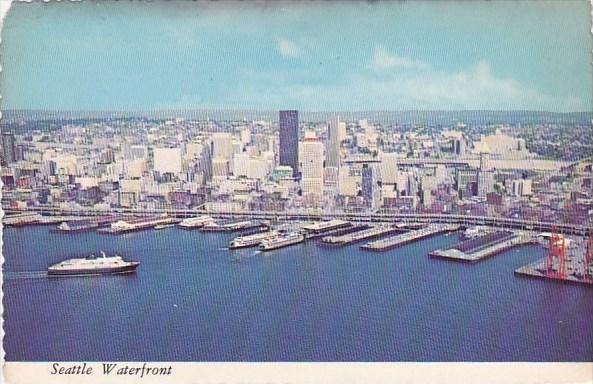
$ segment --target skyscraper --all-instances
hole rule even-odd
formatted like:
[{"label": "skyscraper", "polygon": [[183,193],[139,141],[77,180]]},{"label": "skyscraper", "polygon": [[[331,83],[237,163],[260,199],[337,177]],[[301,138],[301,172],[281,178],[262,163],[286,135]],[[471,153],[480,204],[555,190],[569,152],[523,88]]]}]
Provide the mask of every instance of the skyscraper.
[{"label": "skyscraper", "polygon": [[326,163],[326,167],[339,167],[340,157],[340,135],[339,128],[340,124],[339,117],[336,116],[329,120],[328,127],[327,154]]},{"label": "skyscraper", "polygon": [[232,135],[227,132],[217,132],[212,135],[212,149],[213,157],[220,157],[225,159],[228,161],[232,160],[233,150],[233,146]]},{"label": "skyscraper", "polygon": [[2,135],[2,165],[5,165],[13,163],[16,161],[16,150],[15,137],[13,133],[5,132]]},{"label": "skyscraper", "polygon": [[362,170],[362,183],[361,181],[362,196],[366,205],[374,209],[378,207],[378,205],[380,198],[380,187],[378,183],[377,173],[377,169],[372,165],[368,164],[364,164]]},{"label": "skyscraper", "polygon": [[166,173],[170,173],[175,175],[179,174],[182,170],[182,152],[181,148],[177,147],[178,148],[154,148],[153,151],[154,157],[153,164],[154,170],[159,172],[162,174]]},{"label": "skyscraper", "polygon": [[305,137],[303,142],[302,177],[301,181],[303,196],[317,202],[323,197],[323,153],[324,147],[322,142],[318,138],[314,137]]},{"label": "skyscraper", "polygon": [[298,111],[294,110],[279,111],[279,128],[280,132],[279,155],[280,166],[292,166],[294,178],[298,176],[298,136],[299,130],[298,115]]}]

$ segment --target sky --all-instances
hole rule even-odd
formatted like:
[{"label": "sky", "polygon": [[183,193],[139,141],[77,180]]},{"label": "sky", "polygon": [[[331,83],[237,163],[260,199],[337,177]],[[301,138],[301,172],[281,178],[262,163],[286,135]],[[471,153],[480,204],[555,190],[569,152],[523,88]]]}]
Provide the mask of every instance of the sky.
[{"label": "sky", "polygon": [[92,110],[227,109],[333,111],[404,110],[535,110],[560,112],[591,111],[593,87],[591,18],[589,1],[490,1],[294,2],[195,2],[154,0],[150,2],[131,1],[14,3],[4,22],[2,41],[1,109]]}]

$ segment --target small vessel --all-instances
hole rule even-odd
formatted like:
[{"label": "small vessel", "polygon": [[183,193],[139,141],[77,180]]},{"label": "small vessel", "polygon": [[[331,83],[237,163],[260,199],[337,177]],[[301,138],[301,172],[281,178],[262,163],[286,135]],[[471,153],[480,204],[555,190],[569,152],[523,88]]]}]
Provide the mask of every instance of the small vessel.
[{"label": "small vessel", "polygon": [[268,232],[263,232],[245,236],[239,236],[232,240],[229,244],[229,249],[233,249],[246,248],[256,246],[260,244],[263,240],[269,239],[278,235],[278,231],[270,231]]},{"label": "small vessel", "polygon": [[191,229],[200,228],[207,224],[213,223],[214,219],[211,217],[207,215],[203,215],[199,216],[190,218],[187,218],[181,221],[178,225],[180,227],[186,229]]},{"label": "small vessel", "polygon": [[95,257],[93,254],[86,258],[75,258],[62,261],[49,267],[47,272],[49,276],[70,276],[93,275],[101,275],[131,273],[135,272],[140,263],[133,261],[125,261],[120,255],[106,256],[105,252],[101,252],[101,257]]},{"label": "small vessel", "polygon": [[78,221],[74,221],[66,222],[68,221],[63,222],[54,229],[50,230],[51,232],[72,233],[82,232],[86,231],[90,231],[98,228],[99,226],[98,222],[90,220],[82,220]]},{"label": "small vessel", "polygon": [[471,227],[466,229],[462,234],[462,239],[466,240],[467,239],[471,239],[483,236],[490,233],[494,232],[494,229],[482,226],[477,226],[475,227]]},{"label": "small vessel", "polygon": [[260,250],[265,251],[277,249],[296,244],[303,242],[305,240],[305,236],[303,234],[296,232],[291,232],[291,233],[280,235],[275,236],[264,240],[260,243],[259,248]]},{"label": "small vessel", "polygon": [[174,224],[159,224],[161,225],[157,225],[153,228],[156,230],[159,230],[169,228],[175,226]]}]

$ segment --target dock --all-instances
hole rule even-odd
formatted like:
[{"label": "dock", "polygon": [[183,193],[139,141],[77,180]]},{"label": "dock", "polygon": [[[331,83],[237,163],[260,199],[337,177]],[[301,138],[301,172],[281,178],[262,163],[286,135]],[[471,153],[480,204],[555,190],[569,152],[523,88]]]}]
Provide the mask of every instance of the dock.
[{"label": "dock", "polygon": [[332,220],[328,221],[322,221],[304,225],[300,228],[304,233],[308,239],[325,236],[331,235],[335,235],[338,231],[346,229],[351,229],[353,226],[353,224],[347,221],[341,220]]},{"label": "dock", "polygon": [[328,236],[340,236],[357,232],[371,228],[371,225],[365,224],[351,224],[350,226],[343,228],[336,229],[330,230],[320,234],[314,233],[310,233],[306,232],[306,239],[313,239]]},{"label": "dock", "polygon": [[8,226],[22,226],[30,224],[35,224],[39,222],[43,218],[40,213],[30,212],[25,212],[27,213],[22,213],[4,216],[2,220],[3,225]]},{"label": "dock", "polygon": [[129,232],[137,231],[154,228],[155,226],[160,225],[172,224],[179,221],[175,218],[163,216],[159,216],[155,217],[126,219],[121,219],[112,223],[108,228],[99,228],[96,232],[110,234],[121,234]]},{"label": "dock", "polygon": [[380,225],[368,229],[338,236],[326,236],[322,238],[320,244],[331,246],[343,246],[356,243],[365,240],[401,232],[401,230],[390,225]]},{"label": "dock", "polygon": [[360,248],[364,250],[375,251],[386,251],[422,239],[444,233],[456,231],[460,228],[458,225],[437,225],[430,225],[424,228],[411,231],[391,237],[370,242],[363,245]]},{"label": "dock", "polygon": [[93,219],[81,219],[79,218],[75,220],[73,219],[65,221],[61,221],[61,224],[55,228],[51,229],[50,232],[57,233],[76,233],[90,231],[97,229],[101,227],[107,226],[116,221],[122,219],[114,216],[106,216]]},{"label": "dock", "polygon": [[542,259],[519,268],[514,271],[515,275],[534,278],[547,279],[562,283],[584,284],[593,287],[593,277],[584,273],[577,273],[573,272],[565,275],[562,275],[546,269],[546,258],[542,258]]},{"label": "dock", "polygon": [[11,226],[20,227],[30,225],[46,225],[59,224],[66,221],[72,222],[77,221],[82,221],[86,219],[85,217],[77,216],[65,216],[61,215],[57,216],[44,216],[38,213],[21,213],[23,214],[9,215],[4,217],[2,221],[4,226]]},{"label": "dock", "polygon": [[437,257],[456,261],[460,261],[474,263],[499,253],[518,246],[537,243],[534,237],[525,233],[521,233],[517,234],[509,231],[498,231],[474,239],[463,241],[448,249],[438,249],[428,254],[432,257]]},{"label": "dock", "polygon": [[260,229],[267,229],[268,225],[260,222],[250,221],[241,221],[239,222],[233,222],[221,224],[216,223],[212,222],[201,227],[200,230],[204,232],[232,232],[253,230]]}]

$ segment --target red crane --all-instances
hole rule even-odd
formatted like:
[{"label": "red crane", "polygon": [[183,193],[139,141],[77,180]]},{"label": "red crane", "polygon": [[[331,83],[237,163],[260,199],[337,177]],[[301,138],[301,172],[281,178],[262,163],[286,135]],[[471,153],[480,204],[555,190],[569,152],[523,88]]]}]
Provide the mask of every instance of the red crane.
[{"label": "red crane", "polygon": [[[547,276],[562,279],[566,278],[566,241],[564,236],[559,234],[554,230],[550,238],[549,246],[549,250],[546,261],[546,272]],[[555,260],[557,264],[557,268],[555,268]]]}]

